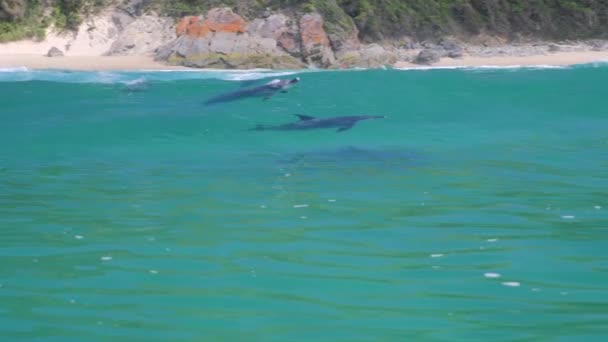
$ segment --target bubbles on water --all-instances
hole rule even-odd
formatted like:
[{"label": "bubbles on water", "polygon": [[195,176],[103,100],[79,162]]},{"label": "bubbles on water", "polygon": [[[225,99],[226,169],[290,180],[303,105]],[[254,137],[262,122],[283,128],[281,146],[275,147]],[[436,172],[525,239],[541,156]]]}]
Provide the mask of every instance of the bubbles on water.
[{"label": "bubbles on water", "polygon": [[531,291],[534,292],[539,292],[542,290],[539,288],[532,288]]},{"label": "bubbles on water", "polygon": [[487,242],[492,243],[498,242],[500,240],[496,238],[492,238],[494,239],[488,239]]},{"label": "bubbles on water", "polygon": [[99,259],[101,259],[101,261],[108,261],[112,260],[112,257],[110,256],[103,256]]},{"label": "bubbles on water", "polygon": [[300,219],[305,220],[309,218],[306,216],[301,216]]},{"label": "bubbles on water", "polygon": [[595,208],[594,209],[598,210],[602,209],[602,207],[598,205],[597,205],[593,207]]},{"label": "bubbles on water", "polygon": [[575,218],[575,216],[573,215],[564,215],[560,217],[563,219],[568,220],[576,219]]},{"label": "bubbles on water", "polygon": [[501,277],[501,274],[497,273],[487,272],[489,273],[485,273],[484,276],[486,278],[492,279],[496,279]]},{"label": "bubbles on water", "polygon": [[432,269],[438,270],[436,269],[441,269],[441,266],[432,266]]},{"label": "bubbles on water", "polygon": [[519,287],[522,285],[518,282],[503,282],[502,285],[508,287]]},{"label": "bubbles on water", "polygon": [[561,292],[560,295],[564,296],[568,295],[568,292]]},{"label": "bubbles on water", "polygon": [[149,270],[149,273],[152,274],[157,274],[160,273],[156,270]]},{"label": "bubbles on water", "polygon": [[328,199],[328,202],[333,202],[331,203],[338,201],[335,199]]},{"label": "bubbles on water", "polygon": [[253,269],[250,271],[252,277],[255,277],[253,278],[257,277],[256,271]]},{"label": "bubbles on water", "polygon": [[306,208],[310,206],[307,204],[299,204],[297,205],[293,205],[293,208]]},{"label": "bubbles on water", "polygon": [[76,302],[76,300],[75,299],[71,299],[68,301],[72,304],[75,304]]},{"label": "bubbles on water", "polygon": [[80,235],[75,235],[74,238],[78,240],[84,239],[84,236]]},{"label": "bubbles on water", "polygon": [[287,173],[283,176],[287,177],[291,177],[291,174],[289,173]]},{"label": "bubbles on water", "polygon": [[439,258],[444,257],[444,254],[443,254],[437,253],[439,254],[431,254],[430,257],[433,258]]},{"label": "bubbles on water", "polygon": [[266,209],[267,207],[267,206],[263,204],[261,205],[260,206],[261,209]]}]

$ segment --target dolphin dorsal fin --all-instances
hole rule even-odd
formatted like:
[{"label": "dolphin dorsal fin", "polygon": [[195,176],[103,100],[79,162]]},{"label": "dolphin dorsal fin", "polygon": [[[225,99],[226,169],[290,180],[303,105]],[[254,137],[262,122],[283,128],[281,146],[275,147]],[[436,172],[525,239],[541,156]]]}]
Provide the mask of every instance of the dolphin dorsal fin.
[{"label": "dolphin dorsal fin", "polygon": [[302,121],[314,120],[315,118],[316,117],[306,115],[298,114],[295,115]]}]

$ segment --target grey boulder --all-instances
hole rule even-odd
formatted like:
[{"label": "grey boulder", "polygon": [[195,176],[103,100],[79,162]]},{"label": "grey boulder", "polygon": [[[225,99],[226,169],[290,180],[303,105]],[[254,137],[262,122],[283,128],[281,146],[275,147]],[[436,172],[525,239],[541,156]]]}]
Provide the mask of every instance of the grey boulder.
[{"label": "grey boulder", "polygon": [[64,55],[64,54],[61,50],[56,47],[53,47],[47,52],[46,56],[49,57],[63,57]]}]

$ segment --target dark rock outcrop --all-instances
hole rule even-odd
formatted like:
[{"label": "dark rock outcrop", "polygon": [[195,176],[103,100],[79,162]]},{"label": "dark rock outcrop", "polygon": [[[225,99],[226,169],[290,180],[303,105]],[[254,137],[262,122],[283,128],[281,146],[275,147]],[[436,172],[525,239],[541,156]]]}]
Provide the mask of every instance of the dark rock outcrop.
[{"label": "dark rock outcrop", "polygon": [[457,58],[461,58],[464,54],[464,50],[459,44],[452,40],[444,40],[440,42],[439,46],[443,51],[444,52],[440,52],[441,57]]},{"label": "dark rock outcrop", "polygon": [[0,19],[5,15],[11,20],[17,20],[22,19],[25,15],[27,8],[28,4],[26,0],[0,0]]},{"label": "dark rock outcrop", "polygon": [[63,57],[64,55],[64,54],[61,50],[56,47],[52,47],[47,53],[45,56],[50,57]]},{"label": "dark rock outcrop", "polygon": [[417,64],[428,65],[434,64],[435,63],[439,61],[441,57],[441,54],[435,50],[427,49],[425,49],[420,52],[416,57],[413,62]]}]

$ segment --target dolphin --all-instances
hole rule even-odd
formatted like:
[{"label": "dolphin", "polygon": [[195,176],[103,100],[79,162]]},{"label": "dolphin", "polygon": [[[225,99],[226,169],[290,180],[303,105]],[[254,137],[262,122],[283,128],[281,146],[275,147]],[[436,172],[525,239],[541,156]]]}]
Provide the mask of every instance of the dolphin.
[{"label": "dolphin", "polygon": [[341,132],[349,130],[357,124],[357,122],[364,120],[385,118],[385,116],[346,116],[326,118],[318,118],[311,116],[299,114],[295,114],[300,120],[295,122],[276,126],[266,125],[259,125],[250,130],[264,131],[262,130],[278,130],[282,131],[297,130],[322,129],[325,128],[337,128],[337,132]]},{"label": "dolphin", "polygon": [[300,81],[299,77],[292,79],[275,79],[263,85],[254,87],[247,88],[226,94],[220,95],[209,99],[204,103],[207,105],[234,101],[249,97],[263,97],[266,101],[278,92],[286,93],[289,88]]},{"label": "dolphin", "polygon": [[135,92],[144,91],[148,89],[149,88],[149,84],[148,80],[144,77],[141,77],[134,80],[123,82],[124,86],[123,91],[131,93]]}]

